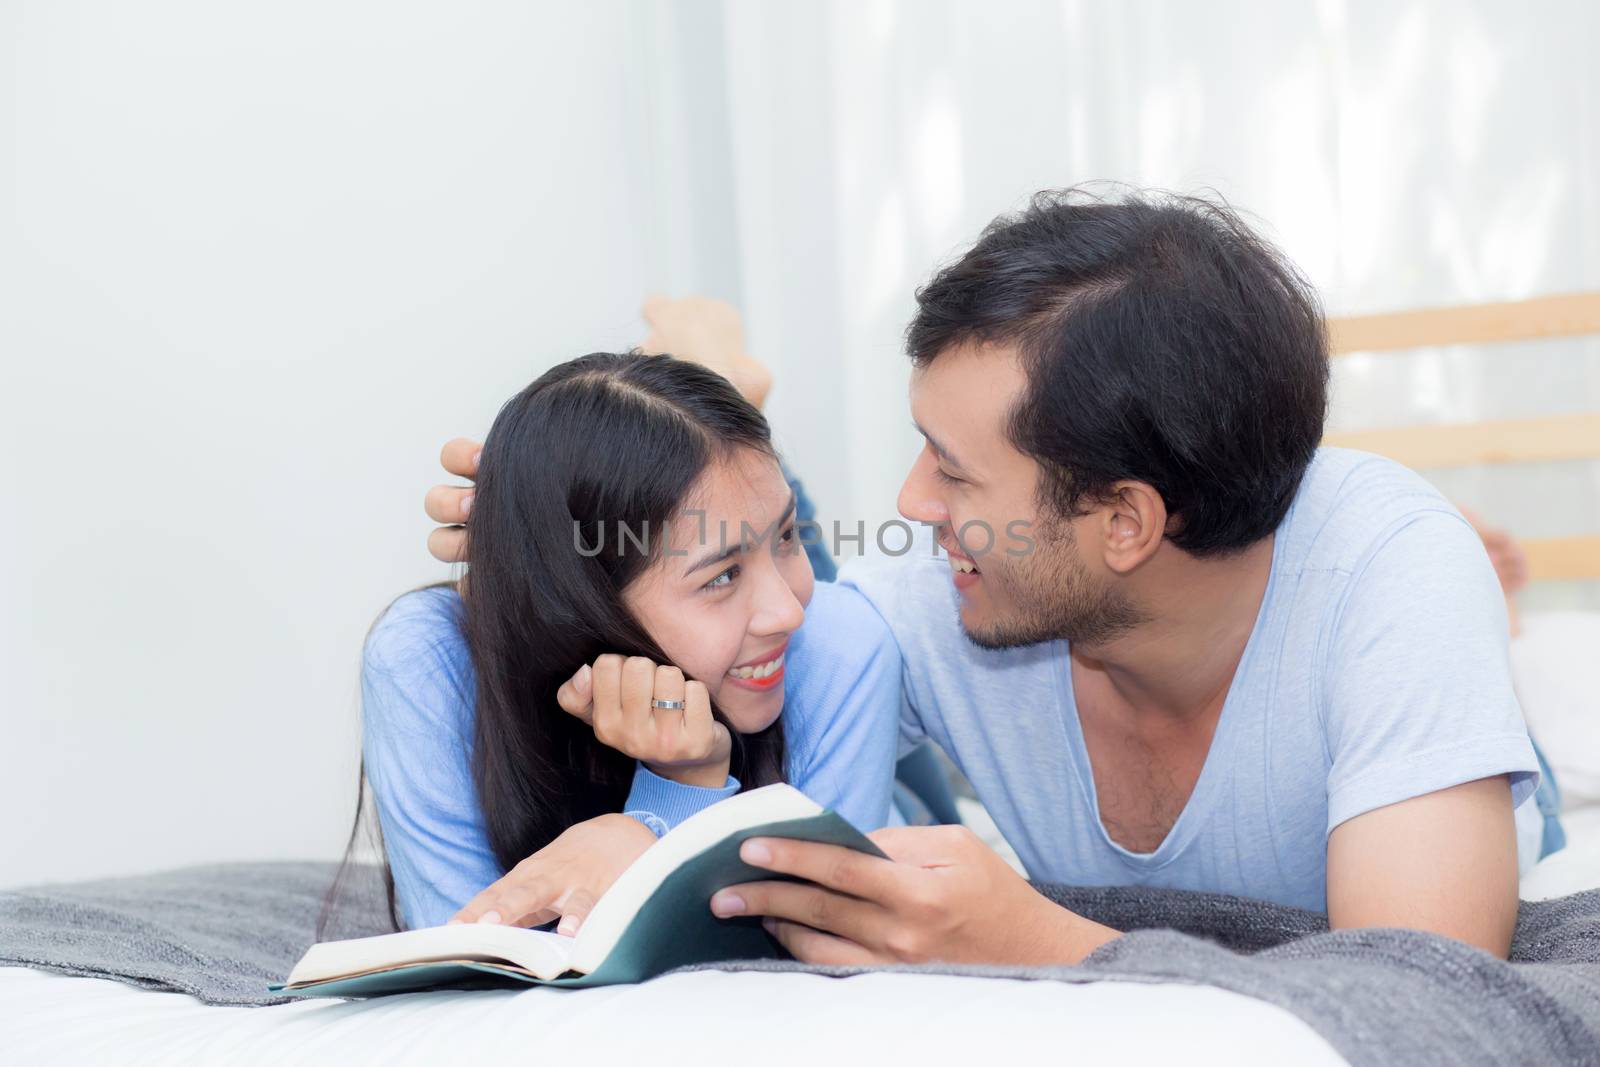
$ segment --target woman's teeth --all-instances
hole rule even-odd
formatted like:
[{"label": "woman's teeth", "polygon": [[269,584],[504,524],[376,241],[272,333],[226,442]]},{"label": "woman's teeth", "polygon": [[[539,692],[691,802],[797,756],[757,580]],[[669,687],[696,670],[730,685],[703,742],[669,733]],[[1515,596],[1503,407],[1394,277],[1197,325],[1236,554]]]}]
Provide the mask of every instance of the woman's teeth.
[{"label": "woman's teeth", "polygon": [[955,557],[951,557],[952,566],[958,571],[965,573],[979,573],[976,565],[971,561]]},{"label": "woman's teeth", "polygon": [[730,670],[728,674],[734,677],[745,679],[760,679],[768,677],[784,666],[784,654],[779,654],[776,658],[766,663],[754,666],[737,667]]}]

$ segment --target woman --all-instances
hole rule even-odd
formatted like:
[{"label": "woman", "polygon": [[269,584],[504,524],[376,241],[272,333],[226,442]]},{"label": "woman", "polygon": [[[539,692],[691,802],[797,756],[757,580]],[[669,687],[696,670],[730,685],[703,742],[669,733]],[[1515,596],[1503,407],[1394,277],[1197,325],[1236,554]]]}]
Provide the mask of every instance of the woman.
[{"label": "woman", "polygon": [[571,933],[594,900],[657,835],[697,809],[742,789],[786,779],[867,831],[889,823],[900,687],[900,657],[882,619],[852,590],[815,583],[796,527],[796,495],[782,475],[764,418],[722,375],[669,357],[593,354],[553,368],[502,408],[482,450],[467,542],[468,592],[438,585],[402,596],[377,622],[366,644],[363,669],[363,768],[374,793],[391,877],[391,916],[408,928],[455,920],[539,924],[558,917]]}]

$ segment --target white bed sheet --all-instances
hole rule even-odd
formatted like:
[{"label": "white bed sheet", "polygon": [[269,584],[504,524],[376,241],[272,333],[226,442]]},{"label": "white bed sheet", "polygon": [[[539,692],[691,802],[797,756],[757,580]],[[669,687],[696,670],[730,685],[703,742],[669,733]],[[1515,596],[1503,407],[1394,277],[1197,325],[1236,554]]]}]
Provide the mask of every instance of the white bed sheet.
[{"label": "white bed sheet", "polygon": [[1561,820],[1568,839],[1566,847],[1541,861],[1522,878],[1520,885],[1521,897],[1530,900],[1546,899],[1600,887],[1600,804],[1562,812]]},{"label": "white bed sheet", "polygon": [[1105,981],[1084,984],[883,973],[837,979],[796,973],[704,972],[671,976],[641,985],[574,991],[541,989],[411,994],[360,1001],[305,1001],[264,1008],[208,1007],[185,995],[147,991],[102,979],[72,978],[19,968],[0,968],[0,1033],[8,1064],[208,1065],[525,1063],[624,1064],[877,1064],[1018,1063],[1041,1053],[1059,1062],[1230,1064],[1333,1064],[1345,1062],[1312,1029],[1286,1011],[1244,996],[1205,987]]}]

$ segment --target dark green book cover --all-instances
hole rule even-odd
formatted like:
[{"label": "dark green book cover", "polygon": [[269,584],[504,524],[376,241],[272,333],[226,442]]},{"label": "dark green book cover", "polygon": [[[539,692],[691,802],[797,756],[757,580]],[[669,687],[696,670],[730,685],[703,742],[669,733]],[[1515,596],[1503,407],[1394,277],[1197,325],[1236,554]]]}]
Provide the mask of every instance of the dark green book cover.
[{"label": "dark green book cover", "polygon": [[873,843],[836,813],[826,811],[806,818],[786,820],[736,831],[674,869],[633,917],[604,961],[589,975],[572,974],[546,981],[485,962],[434,962],[406,965],[370,974],[322,982],[291,989],[275,983],[269,990],[297,996],[358,997],[428,989],[499,988],[524,984],[578,987],[640,982],[671,969],[693,963],[784,957],[788,956],[754,916],[719,919],[710,912],[709,900],[718,889],[745,882],[783,878],[745,863],[738,856],[739,845],[750,837],[769,836],[836,844],[878,857],[884,855]]}]

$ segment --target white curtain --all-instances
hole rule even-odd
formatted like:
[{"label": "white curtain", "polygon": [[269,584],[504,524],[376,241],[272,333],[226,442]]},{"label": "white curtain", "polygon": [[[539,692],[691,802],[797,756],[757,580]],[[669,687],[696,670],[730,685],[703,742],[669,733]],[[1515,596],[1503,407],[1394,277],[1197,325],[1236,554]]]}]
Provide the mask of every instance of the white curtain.
[{"label": "white curtain", "polygon": [[[896,486],[916,446],[902,399],[908,370],[899,345],[915,285],[977,235],[983,224],[1036,190],[1101,178],[1188,191],[1213,190],[1252,214],[1313,280],[1332,315],[1522,297],[1600,287],[1600,79],[1592,48],[1600,36],[1600,6],[1583,0],[1525,3],[1367,0],[1103,3],[1020,0],[752,4],[731,0],[721,6],[743,299],[755,346],[781,369],[772,412],[783,439],[828,512],[871,519],[891,516]],[[1600,341],[1582,340],[1354,357],[1337,364],[1332,430],[1600,411]],[[1428,473],[1448,494],[1525,537],[1555,536],[1600,530],[1600,464],[1581,462]],[[1535,588],[1532,603],[1600,605],[1600,589],[1578,583]]]}]

